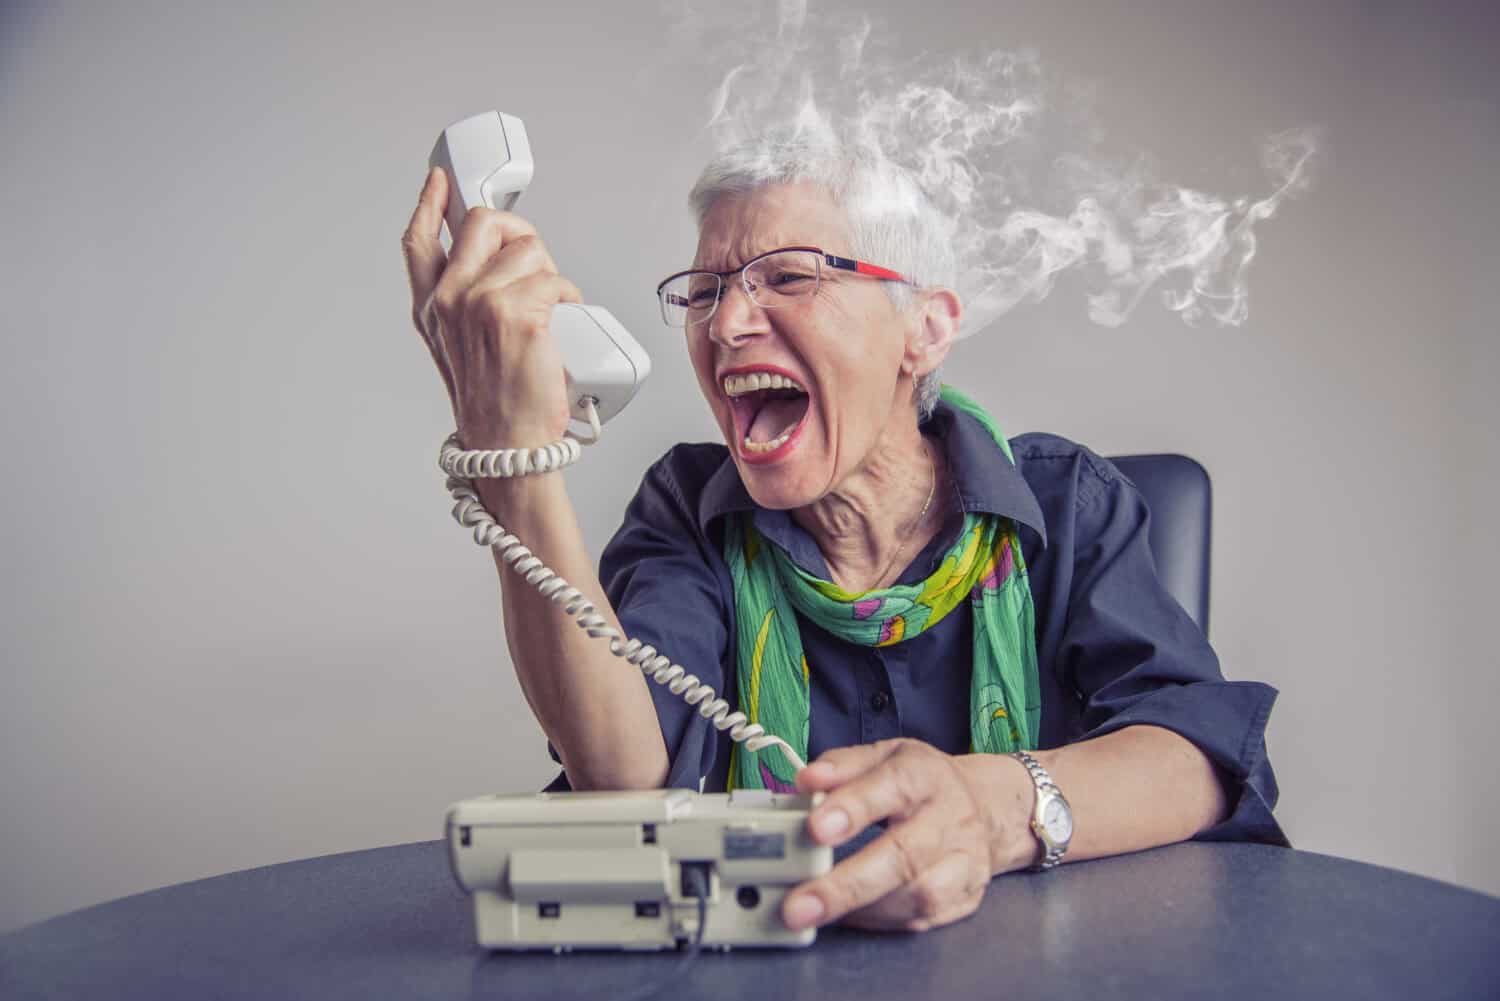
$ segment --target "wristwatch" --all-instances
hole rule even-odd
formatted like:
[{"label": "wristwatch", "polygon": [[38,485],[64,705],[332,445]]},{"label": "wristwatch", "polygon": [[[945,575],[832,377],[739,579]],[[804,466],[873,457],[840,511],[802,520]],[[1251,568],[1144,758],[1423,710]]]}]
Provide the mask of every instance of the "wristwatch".
[{"label": "wristwatch", "polygon": [[1069,845],[1073,832],[1073,819],[1069,805],[1046,771],[1036,759],[1023,751],[1010,754],[1025,767],[1035,786],[1036,796],[1030,827],[1041,844],[1044,856],[1029,868],[1035,872],[1048,870],[1059,864]]}]

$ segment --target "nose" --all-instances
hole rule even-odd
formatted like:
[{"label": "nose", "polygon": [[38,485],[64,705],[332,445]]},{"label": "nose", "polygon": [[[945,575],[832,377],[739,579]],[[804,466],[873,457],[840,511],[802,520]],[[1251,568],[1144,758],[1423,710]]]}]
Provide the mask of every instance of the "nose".
[{"label": "nose", "polygon": [[724,346],[731,348],[743,347],[748,340],[767,332],[767,321],[765,310],[750,298],[741,278],[737,275],[727,280],[720,300],[713,314],[706,323],[709,337]]}]

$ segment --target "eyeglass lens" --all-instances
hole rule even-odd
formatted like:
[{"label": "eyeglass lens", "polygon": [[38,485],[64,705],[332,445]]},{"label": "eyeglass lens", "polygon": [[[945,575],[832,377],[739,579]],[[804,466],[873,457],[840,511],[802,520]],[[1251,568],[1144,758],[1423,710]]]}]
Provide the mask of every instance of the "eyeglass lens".
[{"label": "eyeglass lens", "polygon": [[[789,300],[813,294],[818,286],[822,261],[820,255],[811,251],[790,250],[776,252],[754,260],[743,269],[741,279],[751,300],[763,308],[776,308],[787,305]],[[680,327],[696,325],[710,319],[723,295],[725,278],[710,272],[691,272],[675,277],[660,289],[663,318],[669,326]],[[736,280],[732,274],[728,280]]]}]

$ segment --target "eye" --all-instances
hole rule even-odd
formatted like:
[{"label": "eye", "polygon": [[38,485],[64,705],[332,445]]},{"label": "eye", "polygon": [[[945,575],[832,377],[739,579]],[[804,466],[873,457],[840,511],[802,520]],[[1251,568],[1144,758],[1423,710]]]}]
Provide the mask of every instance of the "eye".
[{"label": "eye", "polygon": [[717,288],[706,287],[692,290],[688,298],[688,307],[693,308],[705,308],[711,305],[716,301],[718,294]]},{"label": "eye", "polygon": [[772,287],[782,290],[794,290],[800,286],[813,280],[813,275],[804,271],[787,268],[779,268],[768,276],[768,284]]}]

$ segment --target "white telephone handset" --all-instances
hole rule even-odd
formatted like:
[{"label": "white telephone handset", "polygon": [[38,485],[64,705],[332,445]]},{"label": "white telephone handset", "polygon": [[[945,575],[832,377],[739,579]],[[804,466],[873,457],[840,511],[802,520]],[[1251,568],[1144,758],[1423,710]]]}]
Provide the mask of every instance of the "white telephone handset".
[{"label": "white telephone handset", "polygon": [[[444,130],[429,156],[429,166],[441,166],[450,178],[448,203],[445,217],[450,235],[455,237],[469,208],[480,206],[509,211],[533,177],[534,165],[524,123],[518,118],[491,110],[454,123]],[[567,371],[571,414],[577,420],[588,420],[586,400],[592,400],[600,423],[606,422],[627,405],[651,370],[647,353],[606,308],[561,302],[554,309],[550,327]]]}]

